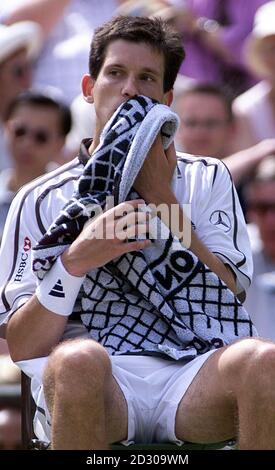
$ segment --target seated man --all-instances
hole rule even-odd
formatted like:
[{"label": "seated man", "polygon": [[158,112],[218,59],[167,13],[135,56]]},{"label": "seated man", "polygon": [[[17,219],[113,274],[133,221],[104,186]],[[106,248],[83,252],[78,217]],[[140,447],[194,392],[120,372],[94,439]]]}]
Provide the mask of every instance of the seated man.
[{"label": "seated man", "polygon": [[[53,449],[107,449],[113,442],[216,442],[238,435],[241,449],[274,449],[275,424],[273,419],[274,387],[274,344],[250,337],[256,333],[248,316],[235,296],[248,287],[251,275],[251,257],[245,225],[228,170],[219,160],[179,155],[178,161],[172,144],[165,151],[160,136],[155,139],[133,184],[136,192],[149,204],[179,207],[180,233],[187,220],[180,205],[191,203],[192,234],[189,249],[179,243],[178,233],[163,240],[133,239],[134,233],[144,234],[148,231],[147,214],[137,209],[144,201],[125,194],[114,207],[108,208],[86,224],[89,206],[79,210],[87,194],[93,199],[96,185],[105,187],[99,176],[107,167],[109,179],[114,179],[114,191],[126,181],[116,173],[126,146],[113,148],[111,139],[124,130],[123,126],[112,127],[112,114],[120,110],[130,130],[132,123],[127,113],[134,101],[163,109],[172,102],[173,85],[184,54],[179,36],[161,19],[117,17],[97,29],[93,38],[90,56],[90,75],[83,76],[82,87],[85,99],[96,107],[96,124],[94,138],[83,142],[78,156],[72,162],[26,186],[13,201],[3,237],[1,259],[1,315],[12,357],[32,378],[32,389],[38,408],[35,425],[38,436],[51,439]],[[89,163],[102,154],[100,169]],[[102,152],[102,138],[110,153],[108,160]],[[70,221],[70,207],[82,217]],[[129,179],[136,170],[134,165],[127,168]],[[79,201],[78,194],[87,185],[89,189]],[[54,243],[58,246],[59,256],[50,252]],[[35,248],[33,270],[30,253],[31,246]],[[142,115],[138,112],[130,116],[138,122]],[[133,271],[138,264],[144,267],[144,272]],[[98,177],[95,186],[89,184],[92,177]],[[79,338],[62,341],[69,336]],[[36,272],[41,282],[37,286]],[[157,251],[160,243],[164,251]]]}]

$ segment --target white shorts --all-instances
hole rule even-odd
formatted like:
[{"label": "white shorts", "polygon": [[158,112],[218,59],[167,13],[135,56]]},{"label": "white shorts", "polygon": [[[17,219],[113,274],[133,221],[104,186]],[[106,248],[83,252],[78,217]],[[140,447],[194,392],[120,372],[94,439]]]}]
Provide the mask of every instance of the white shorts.
[{"label": "white shorts", "polygon": [[[128,406],[128,438],[121,443],[126,446],[134,443],[147,443],[172,442],[179,445],[183,443],[175,436],[175,419],[178,406],[182,398],[201,367],[208,358],[216,350],[212,350],[205,354],[199,356],[187,363],[146,356],[111,356],[112,372],[124,395]],[[42,381],[43,374],[48,358],[43,357],[30,360],[17,362],[18,366],[28,375],[32,378],[32,394],[37,406],[37,410],[34,420],[34,431],[38,438],[50,443],[51,418],[45,402]]]}]

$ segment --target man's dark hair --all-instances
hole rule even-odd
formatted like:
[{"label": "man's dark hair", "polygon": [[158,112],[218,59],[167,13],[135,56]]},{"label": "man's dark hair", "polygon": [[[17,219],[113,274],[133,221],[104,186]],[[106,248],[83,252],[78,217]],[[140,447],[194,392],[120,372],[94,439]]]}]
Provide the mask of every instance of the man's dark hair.
[{"label": "man's dark hair", "polygon": [[185,56],[185,54],[180,36],[167,22],[157,17],[151,18],[145,17],[117,16],[96,29],[92,41],[89,59],[89,71],[92,78],[96,80],[104,62],[107,48],[110,43],[116,40],[124,40],[136,43],[146,43],[161,54],[163,54],[164,60],[164,93],[173,88],[180,66]]},{"label": "man's dark hair", "polygon": [[65,137],[69,133],[71,129],[72,123],[72,118],[70,108],[62,101],[45,93],[41,92],[31,91],[25,91],[18,95],[11,103],[6,113],[5,117],[5,121],[9,120],[17,110],[19,108],[22,106],[30,106],[38,108],[42,107],[55,110],[59,114],[60,120],[60,134]]},{"label": "man's dark hair", "polygon": [[223,87],[215,84],[207,83],[193,83],[188,85],[185,89],[178,93],[175,102],[175,108],[177,108],[177,99],[187,96],[191,94],[196,93],[208,95],[216,97],[222,101],[225,107],[227,116],[229,122],[232,122],[234,119],[232,108],[232,98],[228,95]]}]

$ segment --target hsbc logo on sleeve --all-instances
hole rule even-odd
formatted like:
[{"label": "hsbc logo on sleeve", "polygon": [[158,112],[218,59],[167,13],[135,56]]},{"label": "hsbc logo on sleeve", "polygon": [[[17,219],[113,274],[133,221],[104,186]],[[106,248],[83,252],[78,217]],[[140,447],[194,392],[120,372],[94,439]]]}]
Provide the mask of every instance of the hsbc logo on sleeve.
[{"label": "hsbc logo on sleeve", "polygon": [[14,282],[21,282],[25,269],[27,265],[27,261],[29,257],[29,253],[28,253],[31,249],[31,240],[26,236],[24,239],[23,243],[23,247],[22,251],[20,255],[20,263],[15,276],[14,278]]}]

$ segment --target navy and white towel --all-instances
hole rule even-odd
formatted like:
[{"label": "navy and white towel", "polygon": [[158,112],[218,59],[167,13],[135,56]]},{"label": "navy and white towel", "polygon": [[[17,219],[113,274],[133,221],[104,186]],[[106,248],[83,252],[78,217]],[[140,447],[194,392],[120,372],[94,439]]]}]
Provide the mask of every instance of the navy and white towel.
[{"label": "navy and white towel", "polygon": [[[83,284],[81,303],[82,307],[81,319],[93,338],[98,341],[112,354],[160,354],[176,359],[195,356],[230,343],[240,338],[256,335],[256,331],[247,313],[234,295],[219,278],[190,251],[184,248],[168,229],[167,236],[154,241],[151,246],[143,251],[128,253],[87,274]],[[79,180],[78,189],[33,251],[34,271],[40,280],[51,267],[57,258],[80,233],[85,223],[94,215],[96,206],[105,207],[106,196],[114,196],[116,204],[138,197],[132,187],[136,177],[143,164],[149,150],[158,134],[162,135],[164,149],[171,144],[178,126],[178,117],[166,106],[144,96],[136,96],[120,106],[106,125],[101,136],[100,143],[88,161]],[[167,231],[160,220],[156,217],[158,225]]]}]

